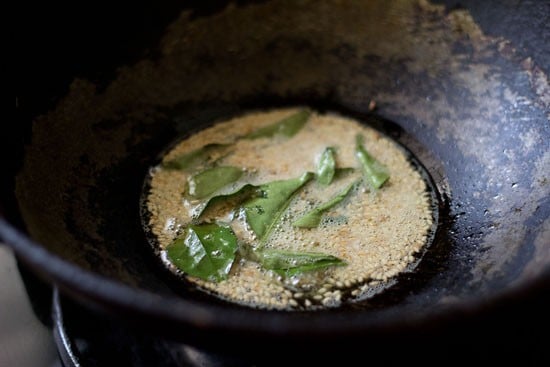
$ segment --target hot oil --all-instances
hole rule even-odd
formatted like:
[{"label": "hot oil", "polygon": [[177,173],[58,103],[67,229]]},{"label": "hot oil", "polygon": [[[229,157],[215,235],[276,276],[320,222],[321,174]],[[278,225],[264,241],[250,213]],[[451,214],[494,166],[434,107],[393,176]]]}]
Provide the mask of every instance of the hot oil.
[{"label": "hot oil", "polygon": [[[430,227],[427,231],[425,243],[416,251],[408,255],[406,267],[397,274],[382,278],[365,276],[349,280],[338,279],[330,276],[331,270],[314,272],[300,277],[291,277],[287,279],[262,269],[255,264],[249,264],[244,270],[261,274],[268,279],[270,285],[278,282],[278,286],[270,291],[278,301],[284,300],[284,306],[275,306],[261,303],[266,301],[265,297],[258,302],[231,299],[227,294],[221,294],[215,288],[206,283],[187,278],[179,271],[171,267],[173,272],[204,291],[226,300],[253,307],[300,310],[312,310],[336,307],[344,308],[351,307],[373,307],[383,295],[389,294],[392,290],[401,289],[408,283],[411,276],[419,271],[419,265],[436,237],[440,205],[436,188],[427,171],[411,152],[402,146],[398,146],[411,166],[419,173],[425,184],[428,198],[431,221]],[[151,218],[144,195],[143,207],[145,215],[143,216],[146,229],[151,235],[150,240],[158,255],[162,256],[164,250],[159,244],[159,237],[150,231],[150,223],[146,218]],[[311,207],[311,203],[301,203],[297,195],[293,200],[287,212],[282,216],[281,225],[292,221],[297,214],[296,209],[302,205],[302,210]],[[285,234],[281,232],[277,234],[286,241],[302,244],[289,249],[296,249],[315,250],[315,245],[304,241],[295,233]],[[322,225],[329,226],[345,224],[348,218],[341,213],[326,215]],[[342,203],[344,208],[348,205],[353,205],[347,200]],[[169,261],[164,257],[164,261],[170,267]],[[374,197],[373,193],[362,193]],[[172,216],[175,222],[177,216]],[[246,286],[243,291],[248,291]]]}]

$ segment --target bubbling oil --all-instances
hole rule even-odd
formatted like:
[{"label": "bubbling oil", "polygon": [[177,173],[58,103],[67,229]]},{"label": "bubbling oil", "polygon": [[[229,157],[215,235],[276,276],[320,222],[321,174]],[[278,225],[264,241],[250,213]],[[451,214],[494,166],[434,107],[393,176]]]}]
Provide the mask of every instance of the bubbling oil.
[{"label": "bubbling oil", "polygon": [[[355,120],[335,114],[312,113],[304,127],[295,135],[289,138],[239,139],[254,130],[271,124],[297,112],[298,107],[251,113],[218,123],[189,137],[173,147],[162,159],[163,163],[210,144],[231,144],[231,153],[218,157],[218,164],[243,168],[248,184],[256,185],[299,177],[305,172],[314,172],[321,153],[328,147],[334,147],[337,168],[360,168],[355,154],[355,136],[363,135],[366,149],[389,169],[390,178],[379,190],[371,190],[364,184],[357,184],[343,201],[326,211],[316,228],[297,228],[291,224],[303,214],[338,194],[346,187],[361,180],[362,172],[358,169],[333,181],[330,185],[319,185],[314,180],[306,184],[292,198],[264,245],[267,248],[297,252],[322,252],[342,259],[347,264],[285,277],[263,268],[257,263],[238,255],[226,280],[213,282],[186,275],[175,267],[166,256],[166,247],[180,235],[189,223],[196,221],[191,207],[183,198],[186,180],[191,173],[182,170],[164,169],[162,163],[151,170],[144,203],[147,214],[146,230],[153,234],[152,244],[166,267],[176,274],[185,278],[202,290],[225,300],[253,307],[270,309],[307,310],[338,307],[347,302],[355,302],[369,298],[394,284],[399,274],[413,270],[433,237],[437,220],[436,201],[433,191],[429,188],[427,174],[407,150],[390,138]],[[221,221],[229,224],[241,242],[254,244],[257,239],[241,212],[229,203],[207,210],[201,218],[204,222]]]}]

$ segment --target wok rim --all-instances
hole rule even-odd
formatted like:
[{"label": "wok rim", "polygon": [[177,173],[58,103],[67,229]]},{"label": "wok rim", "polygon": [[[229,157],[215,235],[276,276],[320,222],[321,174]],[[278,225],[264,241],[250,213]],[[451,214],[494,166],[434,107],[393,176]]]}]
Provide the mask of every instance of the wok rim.
[{"label": "wok rim", "polygon": [[209,331],[215,330],[278,336],[301,335],[305,334],[327,337],[350,334],[372,334],[394,330],[415,329],[421,326],[436,324],[438,328],[444,327],[451,321],[478,314],[491,309],[496,305],[532,294],[545,285],[550,278],[550,269],[546,269],[540,274],[528,281],[521,281],[487,297],[470,297],[448,305],[443,309],[406,315],[402,313],[386,314],[382,313],[382,317],[372,317],[373,313],[345,311],[343,319],[330,312],[315,311],[302,318],[302,312],[292,312],[243,308],[234,309],[215,304],[209,304],[173,296],[160,295],[144,289],[138,289],[82,268],[48,251],[41,245],[0,217],[0,236],[7,245],[13,249],[15,256],[40,275],[45,276],[62,290],[92,303],[98,308],[124,318],[129,317],[135,321],[137,316],[147,316],[146,322],[157,326],[178,324],[192,327],[196,330]]}]

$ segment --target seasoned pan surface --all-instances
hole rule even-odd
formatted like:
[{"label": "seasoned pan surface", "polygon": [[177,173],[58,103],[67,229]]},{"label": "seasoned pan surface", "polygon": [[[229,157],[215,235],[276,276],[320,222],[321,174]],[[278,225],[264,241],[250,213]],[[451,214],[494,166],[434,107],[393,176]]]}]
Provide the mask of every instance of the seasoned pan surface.
[{"label": "seasoned pan surface", "polygon": [[[498,32],[486,32],[466,9],[451,9],[424,1],[325,2],[321,3],[275,1],[223,6],[203,12],[185,10],[167,28],[154,51],[108,76],[101,83],[78,77],[50,110],[34,119],[15,179],[15,201],[27,236],[2,219],[2,236],[32,268],[60,285],[67,294],[123,316],[141,315],[140,322],[181,338],[213,330],[251,335],[301,335],[312,332],[325,337],[417,325],[433,318],[467,313],[529,289],[546,285],[550,260],[548,171],[549,167],[550,106],[547,67],[538,63],[548,55],[539,48],[533,56]],[[402,275],[394,289],[370,301],[329,312],[293,314],[253,310],[220,302],[173,282],[158,265],[145,240],[139,217],[139,196],[148,168],[157,163],[161,152],[174,141],[205,126],[249,110],[299,104],[356,117],[387,134],[406,146],[430,173],[441,204],[438,235],[415,273]],[[378,109],[369,112],[369,102],[375,101]]]}]

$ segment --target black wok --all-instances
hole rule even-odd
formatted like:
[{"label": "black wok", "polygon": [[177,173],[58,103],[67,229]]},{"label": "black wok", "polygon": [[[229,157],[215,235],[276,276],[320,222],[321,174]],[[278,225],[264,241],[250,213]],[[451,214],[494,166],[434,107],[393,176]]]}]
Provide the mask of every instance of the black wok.
[{"label": "black wok", "polygon": [[[422,348],[437,348],[461,341],[482,349],[514,341],[526,350],[537,344],[521,344],[535,330],[544,330],[547,323],[543,294],[547,292],[550,268],[550,90],[548,79],[550,60],[550,6],[547,1],[463,2],[466,8],[451,0],[440,6],[424,1],[348,1],[318,2],[264,1],[226,6],[215,2],[208,5],[168,3],[162,6],[72,8],[64,15],[47,5],[22,19],[18,71],[17,122],[8,125],[17,131],[7,143],[10,151],[2,180],[1,238],[12,248],[24,266],[60,288],[65,297],[122,322],[128,322],[137,330],[215,350],[279,360],[297,348],[313,359],[327,360],[339,353],[354,351],[353,344],[406,346],[411,353]],[[145,239],[139,215],[141,188],[148,169],[158,161],[159,154],[175,140],[211,123],[254,109],[297,104],[357,117],[394,138],[411,150],[431,175],[439,200],[439,225],[435,238],[416,271],[402,275],[394,287],[371,300],[333,310],[313,312],[282,312],[259,310],[228,304],[179,284],[161,268]],[[376,111],[369,111],[369,101],[376,101]],[[509,356],[512,348],[498,351]]]}]

